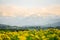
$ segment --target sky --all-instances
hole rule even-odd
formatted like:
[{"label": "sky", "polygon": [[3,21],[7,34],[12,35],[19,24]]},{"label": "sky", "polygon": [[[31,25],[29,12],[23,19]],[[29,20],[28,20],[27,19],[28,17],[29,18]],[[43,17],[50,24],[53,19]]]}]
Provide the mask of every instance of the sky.
[{"label": "sky", "polygon": [[[43,17],[47,17],[51,15],[53,15],[60,16],[60,0],[0,0],[0,21],[1,19],[0,23],[7,23],[2,21],[4,19],[2,17],[11,17],[18,18],[16,17],[22,18],[20,17],[24,18],[32,16],[36,16]],[[7,18],[5,18],[5,19],[6,19]]]}]

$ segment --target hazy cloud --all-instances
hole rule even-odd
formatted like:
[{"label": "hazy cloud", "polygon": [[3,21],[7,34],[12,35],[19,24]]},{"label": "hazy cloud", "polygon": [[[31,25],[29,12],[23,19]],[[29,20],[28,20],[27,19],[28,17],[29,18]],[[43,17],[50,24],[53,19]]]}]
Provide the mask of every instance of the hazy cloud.
[{"label": "hazy cloud", "polygon": [[10,16],[14,17],[19,16],[23,16],[24,17],[32,15],[41,16],[46,16],[51,14],[52,15],[59,15],[60,17],[60,6],[50,6],[43,8],[42,7],[38,8],[34,7],[36,8],[27,8],[16,6],[10,6],[4,5],[0,5],[0,16]]}]

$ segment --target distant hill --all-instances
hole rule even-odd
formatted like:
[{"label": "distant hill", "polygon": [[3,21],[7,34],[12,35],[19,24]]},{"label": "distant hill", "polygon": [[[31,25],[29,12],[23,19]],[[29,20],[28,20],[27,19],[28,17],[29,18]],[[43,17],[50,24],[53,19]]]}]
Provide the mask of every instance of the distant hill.
[{"label": "distant hill", "polygon": [[[22,28],[27,27],[39,27],[37,26],[44,27],[53,27],[60,26],[60,22],[58,22],[60,21],[56,22],[44,25],[40,26],[42,25],[37,25],[33,26],[35,25],[29,26],[30,25],[25,26],[21,26]],[[18,27],[20,26],[13,26],[2,24],[0,24],[0,29],[7,29],[5,28],[10,29],[14,29],[18,28],[19,29]]]},{"label": "distant hill", "polygon": [[0,29],[14,29],[18,30],[19,29],[23,29],[24,30],[29,29],[33,30],[34,29],[40,29],[40,26],[23,26],[21,27],[17,26],[13,26],[2,24],[0,24]]},{"label": "distant hill", "polygon": [[46,27],[53,27],[60,26],[60,22],[56,22],[54,23],[43,25]]},{"label": "distant hill", "polygon": [[60,26],[60,22],[56,22],[56,23],[51,24],[51,26]]},{"label": "distant hill", "polygon": [[16,26],[12,26],[3,24],[0,24],[0,29],[16,29]]}]

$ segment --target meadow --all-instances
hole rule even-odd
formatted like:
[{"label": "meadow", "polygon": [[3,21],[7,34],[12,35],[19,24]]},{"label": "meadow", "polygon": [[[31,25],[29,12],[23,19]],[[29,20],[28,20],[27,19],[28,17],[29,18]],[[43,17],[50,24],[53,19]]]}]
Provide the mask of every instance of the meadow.
[{"label": "meadow", "polygon": [[14,32],[10,31],[0,31],[0,40],[60,40],[60,30],[58,29],[48,29],[44,30],[40,29],[41,30],[37,30],[33,29],[35,30],[22,31],[12,31]]}]

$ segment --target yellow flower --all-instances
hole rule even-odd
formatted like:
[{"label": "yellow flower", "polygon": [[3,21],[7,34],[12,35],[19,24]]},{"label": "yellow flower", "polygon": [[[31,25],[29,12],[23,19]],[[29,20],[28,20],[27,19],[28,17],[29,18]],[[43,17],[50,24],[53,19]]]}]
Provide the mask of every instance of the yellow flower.
[{"label": "yellow flower", "polygon": [[26,37],[24,36],[19,36],[17,37],[21,40],[26,40]]},{"label": "yellow flower", "polygon": [[39,39],[38,35],[35,35],[35,37]]},{"label": "yellow flower", "polygon": [[29,35],[33,36],[35,35],[31,34]]},{"label": "yellow flower", "polygon": [[45,38],[45,36],[42,36],[42,38]]}]

